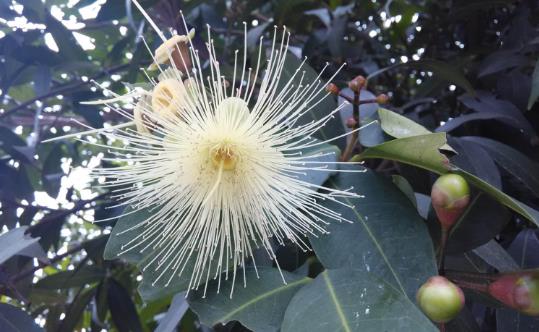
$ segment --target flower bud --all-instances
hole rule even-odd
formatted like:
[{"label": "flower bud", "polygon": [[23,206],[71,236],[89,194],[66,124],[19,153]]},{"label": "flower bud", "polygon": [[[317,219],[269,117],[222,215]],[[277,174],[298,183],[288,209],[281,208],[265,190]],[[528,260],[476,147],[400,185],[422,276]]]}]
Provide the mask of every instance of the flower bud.
[{"label": "flower bud", "polygon": [[470,197],[470,190],[468,184],[464,178],[457,174],[446,174],[439,177],[433,185],[431,193],[432,204],[436,212],[438,218],[443,228],[447,229],[451,228],[462,214],[469,203]]},{"label": "flower bud", "polygon": [[449,321],[456,317],[464,306],[465,300],[464,295],[461,289],[450,281],[443,277],[439,276],[433,276],[426,281],[419,289],[416,295],[417,302],[423,312],[433,321],[439,323],[444,323]]},{"label": "flower bud", "polygon": [[389,101],[389,97],[385,94],[381,94],[376,97],[376,102],[379,104],[385,104]]},{"label": "flower bud", "polygon": [[339,95],[340,90],[339,89],[334,83],[329,83],[326,87],[326,91],[334,95]]},{"label": "flower bud", "polygon": [[176,116],[179,112],[181,107],[185,102],[187,92],[184,83],[180,80],[173,78],[169,78],[158,83],[154,88],[151,98],[151,103],[153,111],[160,116],[170,120]]},{"label": "flower bud", "polygon": [[353,117],[349,117],[346,121],[346,125],[347,127],[353,129],[351,128],[356,128],[356,127],[358,124],[357,120],[354,118]]},{"label": "flower bud", "polygon": [[189,53],[187,46],[189,42],[195,35],[195,30],[191,29],[187,35],[175,35],[166,41],[157,48],[154,55],[154,62],[147,68],[150,70],[155,70],[161,64],[165,64],[169,63],[171,58],[175,67],[183,72],[187,72],[191,65]]},{"label": "flower bud", "polygon": [[527,273],[520,274],[516,273],[502,276],[493,282],[489,284],[488,289],[489,294],[504,304],[527,315],[539,316],[539,274]]},{"label": "flower bud", "polygon": [[355,78],[348,82],[348,86],[353,92],[357,93],[361,92],[360,91],[364,86],[366,82],[366,80],[363,76],[359,75],[360,76],[356,76]]}]

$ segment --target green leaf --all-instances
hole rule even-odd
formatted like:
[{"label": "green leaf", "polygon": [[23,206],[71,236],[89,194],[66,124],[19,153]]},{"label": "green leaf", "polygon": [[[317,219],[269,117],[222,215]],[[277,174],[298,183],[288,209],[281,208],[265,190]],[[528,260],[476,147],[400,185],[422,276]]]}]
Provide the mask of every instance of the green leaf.
[{"label": "green leaf", "polygon": [[48,194],[52,197],[57,197],[61,186],[61,179],[64,173],[61,167],[61,160],[63,156],[62,144],[56,144],[51,150],[46,157],[43,163],[42,174],[41,173],[42,179],[43,187]]},{"label": "green leaf", "polygon": [[238,284],[244,281],[236,280],[232,297],[230,297],[232,281],[221,282],[220,292],[217,294],[218,281],[212,281],[207,288],[205,299],[203,296],[204,290],[197,291],[190,295],[188,299],[191,309],[198,314],[199,318],[205,325],[212,326],[219,323],[224,324],[233,320],[239,321],[246,327],[254,331],[278,331],[284,316],[285,311],[292,297],[301,287],[312,281],[308,278],[282,271],[284,277],[287,283],[285,284],[281,275],[277,269],[266,267],[258,267],[259,279],[253,268],[246,271],[246,277],[247,283],[246,287]]},{"label": "green leaf", "polygon": [[368,149],[354,159],[364,159],[379,158],[393,160],[408,164],[428,170],[438,174],[444,174],[450,171],[461,175],[469,182],[476,187],[494,198],[498,201],[539,226],[539,211],[535,210],[523,203],[509,196],[478,177],[460,169],[449,165],[449,160],[437,150],[447,143],[445,133],[435,133],[433,134],[416,136],[398,139],[393,140]]},{"label": "green leaf", "polygon": [[35,252],[39,255],[39,251],[36,252],[36,247],[41,250],[41,254],[43,251],[39,245],[39,238],[33,238],[25,234],[27,227],[26,226],[22,227],[16,228],[5,233],[0,235],[0,265],[6,261],[10,258],[15,255],[25,255],[25,253],[30,253]]},{"label": "green leaf", "polygon": [[[354,190],[365,197],[354,199],[346,199],[342,202],[355,208],[351,208],[329,200],[320,203],[325,207],[338,213],[352,223],[339,223],[333,222],[326,226],[330,234],[309,237],[312,246],[322,264],[329,269],[350,268],[370,272],[391,282],[398,291],[413,298],[417,290],[426,279],[437,273],[433,247],[425,224],[408,198],[389,180],[371,171],[363,173],[340,173],[328,181],[327,185],[334,188],[345,189],[353,186]],[[358,169],[353,167],[345,167],[349,169]]]},{"label": "green leaf", "polygon": [[106,274],[105,270],[99,267],[91,265],[85,265],[80,268],[72,271],[62,271],[48,276],[38,281],[35,287],[40,288],[62,289],[76,287],[81,287],[88,284],[98,282],[104,278]]},{"label": "green leaf", "polygon": [[352,332],[407,331],[421,332],[426,331],[437,331],[437,329],[402,292],[382,280],[367,272],[348,269],[325,270],[311,283],[303,287],[292,299],[286,311],[281,330],[283,332],[316,332],[337,331]]},{"label": "green leaf", "polygon": [[0,303],[0,326],[3,332],[40,332],[44,330],[36,324],[31,316],[17,307],[4,303]]},{"label": "green leaf", "polygon": [[535,67],[532,78],[532,85],[531,92],[529,97],[527,109],[530,110],[533,106],[539,97],[539,60],[538,60],[535,66]]},{"label": "green leaf", "polygon": [[531,160],[525,155],[519,151],[505,144],[483,137],[463,137],[464,140],[478,144],[485,149],[500,167],[501,167],[511,174],[532,192],[539,197],[539,165],[535,162]]},{"label": "green leaf", "polygon": [[69,332],[74,331],[78,323],[81,319],[86,307],[90,302],[94,296],[96,292],[96,287],[92,287],[83,290],[77,295],[65,313],[65,317],[60,326],[58,330],[60,332]]},{"label": "green leaf", "polygon": [[414,136],[397,139],[369,148],[359,155],[359,159],[368,159],[377,158],[394,160],[419,167],[441,174],[446,173],[449,169],[449,159],[439,152],[439,149],[446,144],[446,133],[435,133],[431,134]]},{"label": "green leaf", "polygon": [[[423,126],[408,118],[397,113],[383,108],[378,108],[378,114],[380,119],[382,130],[389,135],[396,138],[400,138],[424,135],[433,133],[427,129]],[[455,152],[448,144],[442,146],[441,149]]]},{"label": "green leaf", "polygon": [[[323,184],[330,176],[336,173],[337,166],[329,163],[338,161],[340,155],[340,151],[338,147],[326,143],[302,150],[302,156],[313,156],[303,159],[307,162],[315,161],[320,163],[308,165],[311,167],[323,168],[320,170],[310,170],[304,174],[298,174],[298,179],[319,186]],[[324,164],[324,162],[328,162],[328,164]]]},{"label": "green leaf", "polygon": [[55,41],[59,48],[59,51],[62,57],[66,60],[87,60],[86,54],[77,41],[74,37],[73,32],[68,29],[59,21],[47,12],[46,15],[46,23],[47,29],[52,35]]},{"label": "green leaf", "polygon": [[112,319],[118,331],[123,331],[142,332],[142,328],[135,305],[133,302],[131,295],[120,283],[113,279],[109,279],[107,291],[107,300]]}]

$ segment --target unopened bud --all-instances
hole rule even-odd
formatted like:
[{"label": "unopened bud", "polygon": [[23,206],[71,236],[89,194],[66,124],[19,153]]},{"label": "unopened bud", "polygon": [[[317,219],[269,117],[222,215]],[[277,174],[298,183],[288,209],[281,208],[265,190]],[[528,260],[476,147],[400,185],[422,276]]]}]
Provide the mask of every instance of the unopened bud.
[{"label": "unopened bud", "polygon": [[488,289],[489,294],[504,304],[527,315],[535,316],[539,316],[539,274],[528,273],[524,272],[524,273],[507,274],[502,276],[493,282],[489,284]]},{"label": "unopened bud", "polygon": [[446,174],[439,177],[433,185],[431,193],[432,204],[436,212],[438,218],[443,228],[448,229],[453,226],[469,204],[470,196],[470,190],[468,184],[464,178],[457,174]]},{"label": "unopened bud", "polygon": [[195,30],[191,29],[187,35],[175,35],[166,41],[157,48],[154,55],[154,62],[147,68],[150,70],[154,70],[158,68],[158,65],[170,63],[170,59],[172,59],[174,67],[183,72],[187,72],[191,66],[191,62],[188,49],[188,44],[195,34]]},{"label": "unopened bud", "polygon": [[329,83],[326,87],[326,91],[334,95],[339,95],[340,90],[339,89],[334,83]]},{"label": "unopened bud", "polygon": [[351,128],[356,128],[358,124],[357,120],[354,118],[353,117],[349,117],[346,121],[346,125],[347,127],[353,129]]},{"label": "unopened bud", "polygon": [[385,104],[389,101],[389,97],[385,94],[381,94],[376,97],[376,102],[379,104]]},{"label": "unopened bud", "polygon": [[357,93],[361,92],[360,91],[364,86],[366,82],[366,80],[363,76],[359,75],[360,76],[356,76],[355,78],[348,82],[348,86],[353,92]]},{"label": "unopened bud", "polygon": [[416,295],[416,299],[419,306],[424,313],[428,317],[433,321],[439,323],[444,323],[449,321],[456,317],[462,309],[465,303],[464,295],[461,289],[456,285],[444,277],[438,276],[433,276],[426,281],[419,289]]}]

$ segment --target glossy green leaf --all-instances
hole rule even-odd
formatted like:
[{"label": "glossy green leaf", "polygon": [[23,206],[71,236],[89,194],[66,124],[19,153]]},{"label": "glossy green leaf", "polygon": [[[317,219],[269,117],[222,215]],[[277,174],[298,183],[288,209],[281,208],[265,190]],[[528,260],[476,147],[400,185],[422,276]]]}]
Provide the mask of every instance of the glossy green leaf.
[{"label": "glossy green leaf", "polygon": [[442,154],[438,151],[446,142],[445,133],[435,133],[433,134],[416,136],[398,139],[393,140],[368,149],[359,155],[356,159],[364,159],[379,158],[393,160],[419,167],[439,174],[443,174],[450,171],[462,175],[469,182],[476,187],[494,198],[501,203],[538,225],[539,225],[539,211],[535,210],[523,203],[509,196],[478,177],[460,169],[449,165],[449,160]]},{"label": "glossy green leaf", "polygon": [[[402,138],[414,136],[430,134],[432,132],[427,129],[423,126],[412,120],[395,112],[382,108],[378,108],[378,114],[380,119],[381,125],[382,130],[389,135],[396,138]],[[441,147],[442,149],[450,151],[455,151],[447,144]]]},{"label": "glossy green leaf", "polygon": [[[400,292],[413,298],[417,290],[426,279],[437,273],[433,247],[425,224],[408,198],[388,179],[371,171],[363,173],[341,173],[329,179],[327,186],[343,189],[353,187],[355,191],[365,197],[354,199],[346,199],[342,202],[355,208],[351,208],[328,200],[321,202],[325,207],[339,213],[350,222],[332,222],[326,227],[330,234],[309,237],[312,246],[322,264],[328,269],[351,268],[370,272],[388,281]],[[346,169],[357,169],[352,166]]]},{"label": "glossy green leaf", "polygon": [[421,135],[397,139],[369,148],[359,155],[359,159],[369,159],[376,158],[393,160],[419,167],[441,174],[449,171],[449,159],[439,152],[439,149],[446,144],[446,133],[436,133],[431,134]]},{"label": "glossy green leaf", "polygon": [[96,287],[91,287],[83,290],[76,296],[65,312],[65,317],[62,321],[58,330],[60,332],[72,332],[82,318],[84,312],[86,308],[94,296],[96,292]]},{"label": "glossy green leaf", "polygon": [[302,288],[292,299],[287,309],[281,329],[282,332],[324,332],[329,331],[358,332],[405,331],[423,332],[430,331],[434,332],[438,330],[419,310],[412,301],[396,288],[373,275],[367,272],[348,269],[325,270],[311,283]]},{"label": "glossy green leaf", "polygon": [[131,295],[120,283],[111,278],[108,282],[107,300],[112,319],[118,331],[123,331],[142,332],[142,327],[137,312],[136,308]]},{"label": "glossy green leaf", "polygon": [[277,269],[261,266],[258,270],[259,279],[254,269],[246,271],[247,286],[243,288],[243,280],[236,280],[232,297],[230,297],[232,281],[221,281],[220,292],[217,294],[218,281],[212,281],[207,288],[205,299],[203,296],[204,290],[199,290],[190,295],[188,300],[191,308],[205,325],[212,326],[219,323],[224,324],[233,320],[240,321],[243,325],[252,330],[261,332],[278,331],[290,300],[301,287],[312,281],[308,278],[282,271],[286,284],[283,282],[283,278]]}]

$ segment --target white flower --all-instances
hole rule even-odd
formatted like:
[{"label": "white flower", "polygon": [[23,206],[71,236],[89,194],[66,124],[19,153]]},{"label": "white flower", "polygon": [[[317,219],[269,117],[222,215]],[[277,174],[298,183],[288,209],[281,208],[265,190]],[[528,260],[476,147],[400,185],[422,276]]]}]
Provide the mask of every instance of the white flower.
[{"label": "white flower", "polygon": [[[354,193],[315,185],[301,180],[298,175],[307,172],[328,172],[327,162],[317,162],[302,155],[301,150],[325,143],[310,138],[340,110],[329,110],[322,119],[298,126],[297,120],[309,112],[320,100],[325,84],[319,80],[294,85],[292,80],[283,85],[280,81],[290,36],[285,30],[278,39],[275,31],[265,69],[261,63],[262,43],[260,47],[256,69],[246,68],[246,50],[242,60],[241,77],[228,78],[230,83],[222,76],[211,38],[208,44],[210,77],[203,77],[202,63],[193,47],[189,43],[190,61],[194,68],[183,74],[176,70],[162,68],[163,59],[158,59],[155,66],[161,70],[159,82],[153,82],[153,90],[138,93],[138,101],[133,116],[122,110],[117,110],[131,120],[127,125],[136,124],[137,130],[125,129],[126,124],[107,129],[118,139],[128,141],[129,145],[115,149],[113,161],[125,163],[117,167],[96,169],[93,176],[107,179],[104,186],[116,189],[122,204],[135,210],[152,209],[151,218],[123,232],[135,232],[134,239],[123,246],[123,251],[155,252],[145,266],[159,272],[156,282],[162,279],[168,282],[180,274],[190,274],[190,289],[229,269],[235,281],[237,268],[245,265],[252,257],[255,246],[262,246],[273,260],[272,238],[282,245],[286,239],[308,250],[301,237],[308,233],[324,233],[323,224],[329,221],[344,221],[341,215],[320,205],[319,200],[338,200],[343,197],[358,197]],[[294,76],[303,77],[299,67]],[[107,102],[122,100],[120,95]],[[255,82],[261,82],[255,94]],[[236,51],[235,65],[239,63]],[[131,99],[137,92],[126,96]]]}]

